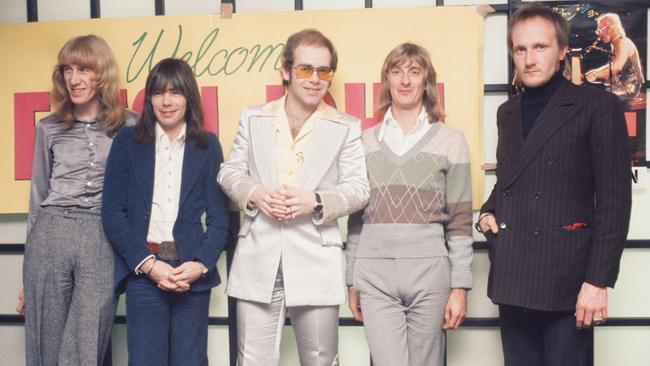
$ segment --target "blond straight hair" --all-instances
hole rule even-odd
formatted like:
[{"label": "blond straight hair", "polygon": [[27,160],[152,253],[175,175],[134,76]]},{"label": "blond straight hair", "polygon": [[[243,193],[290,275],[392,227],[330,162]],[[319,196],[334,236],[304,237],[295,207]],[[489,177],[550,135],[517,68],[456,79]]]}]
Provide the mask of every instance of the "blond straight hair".
[{"label": "blond straight hair", "polygon": [[392,100],[388,78],[390,70],[406,62],[414,62],[424,69],[425,75],[425,86],[422,101],[428,115],[429,123],[437,122],[442,116],[442,109],[439,98],[436,79],[436,73],[428,53],[423,47],[412,43],[403,43],[394,48],[386,57],[383,64],[381,72],[380,103],[379,111],[381,115],[385,114],[392,104]]},{"label": "blond straight hair", "polygon": [[59,52],[57,64],[54,69],[52,76],[53,87],[51,98],[55,112],[63,121],[68,129],[73,124],[73,104],[67,90],[63,74],[64,65],[78,65],[94,71],[97,76],[96,82],[97,92],[96,97],[100,103],[101,109],[98,121],[109,137],[114,135],[124,122],[125,116],[124,111],[120,104],[119,95],[119,71],[117,63],[110,48],[104,39],[95,35],[86,35],[70,39]]}]

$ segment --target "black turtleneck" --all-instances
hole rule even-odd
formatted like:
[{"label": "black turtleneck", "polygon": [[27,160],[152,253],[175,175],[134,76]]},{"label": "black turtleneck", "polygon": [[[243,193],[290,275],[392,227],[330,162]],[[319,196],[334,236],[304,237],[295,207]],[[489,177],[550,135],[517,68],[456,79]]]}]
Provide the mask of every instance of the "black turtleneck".
[{"label": "black turtleneck", "polygon": [[562,66],[545,84],[538,87],[532,88],[526,88],[522,96],[521,108],[522,118],[522,135],[524,140],[532,129],[535,122],[548,102],[559,86],[562,80]]}]

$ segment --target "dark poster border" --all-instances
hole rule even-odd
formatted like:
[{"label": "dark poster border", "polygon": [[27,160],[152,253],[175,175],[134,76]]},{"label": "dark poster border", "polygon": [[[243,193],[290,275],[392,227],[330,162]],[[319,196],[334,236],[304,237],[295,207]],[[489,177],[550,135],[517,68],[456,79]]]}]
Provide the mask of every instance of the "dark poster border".
[{"label": "dark poster border", "polygon": [[[607,52],[612,50],[610,44],[603,42],[596,34],[597,25],[596,18],[604,13],[614,13],[619,16],[627,37],[631,39],[636,46],[641,63],[643,78],[647,76],[647,16],[648,2],[643,0],[624,0],[562,1],[547,1],[538,2],[559,12],[568,20],[570,27],[569,41],[570,57],[574,54],[579,61],[580,72],[583,76],[588,71],[608,63],[609,57]],[[632,165],[636,167],[647,167],[646,144],[646,129],[647,97],[646,82],[641,84],[640,95],[628,101],[622,100],[630,132],[636,132],[629,139]],[[510,15],[520,7],[529,2],[516,0],[511,2]],[[609,87],[604,83],[590,83],[583,79],[583,83],[604,89]],[[511,81],[513,76],[513,66],[510,60],[509,76]]]}]

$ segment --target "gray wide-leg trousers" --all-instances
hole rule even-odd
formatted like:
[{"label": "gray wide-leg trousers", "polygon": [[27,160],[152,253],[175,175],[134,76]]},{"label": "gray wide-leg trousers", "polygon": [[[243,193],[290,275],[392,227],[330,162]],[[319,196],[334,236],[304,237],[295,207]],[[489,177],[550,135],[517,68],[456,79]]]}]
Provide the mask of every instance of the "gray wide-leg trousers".
[{"label": "gray wide-leg trousers", "polygon": [[23,272],[23,281],[25,296],[25,330],[27,366],[84,366],[101,365],[110,340],[117,299],[113,288],[114,260],[112,248],[103,231],[99,210],[95,211],[80,209],[53,207],[42,208],[26,242]]},{"label": "gray wide-leg trousers", "polygon": [[357,258],[354,271],[354,287],[359,293],[366,335],[374,366],[442,366],[445,347],[445,337],[442,327],[444,320],[444,313],[450,290],[450,265],[447,257],[434,257],[430,258],[400,258],[392,259],[370,258]]}]

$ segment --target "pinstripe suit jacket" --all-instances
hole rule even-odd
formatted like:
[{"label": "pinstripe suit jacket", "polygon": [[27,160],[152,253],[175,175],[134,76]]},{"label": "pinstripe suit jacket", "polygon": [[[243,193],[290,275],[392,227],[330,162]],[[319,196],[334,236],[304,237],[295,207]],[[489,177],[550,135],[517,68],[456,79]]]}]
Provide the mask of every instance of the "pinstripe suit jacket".
[{"label": "pinstripe suit jacket", "polygon": [[[497,183],[481,210],[494,212],[500,228],[498,235],[487,234],[491,264],[488,285],[488,294],[494,303],[511,305],[546,311],[574,310],[578,293],[583,282],[613,288],[619,271],[619,264],[628,229],[631,205],[631,178],[627,131],[621,104],[614,95],[592,87],[577,87],[564,79],[536,121],[526,140],[522,139],[521,122],[521,95],[502,104],[498,111]],[[566,225],[585,222],[586,226],[573,229]]]}]

